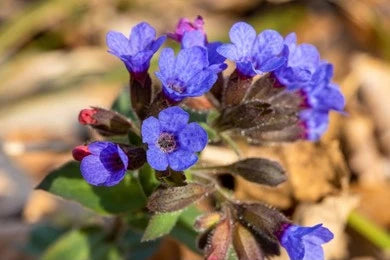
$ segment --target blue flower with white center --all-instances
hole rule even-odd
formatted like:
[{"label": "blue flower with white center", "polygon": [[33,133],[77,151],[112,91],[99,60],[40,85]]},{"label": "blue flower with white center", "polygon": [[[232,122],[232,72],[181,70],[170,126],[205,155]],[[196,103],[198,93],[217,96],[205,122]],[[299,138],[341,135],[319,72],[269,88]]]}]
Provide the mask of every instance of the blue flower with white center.
[{"label": "blue flower with white center", "polygon": [[189,114],[179,107],[174,106],[163,110],[159,114],[158,119],[154,117],[150,117],[143,121],[141,130],[143,142],[148,145],[147,156],[147,161],[151,166],[153,168],[160,171],[166,170],[168,166],[175,171],[181,171],[190,167],[196,163],[198,159],[196,152],[202,151],[208,142],[208,137],[206,131],[197,123],[188,123],[189,118]]},{"label": "blue flower with white center", "polygon": [[287,46],[288,50],[288,58],[286,63],[282,66],[273,72],[278,81],[288,89],[292,90],[297,89],[303,86],[308,84],[312,79],[313,75],[316,71],[320,63],[320,56],[318,51],[316,47],[310,44],[303,44],[297,45],[296,40],[296,33],[292,33],[287,35],[284,41],[285,46]]},{"label": "blue flower with white center", "polygon": [[88,150],[90,154],[82,158],[80,167],[83,178],[89,183],[96,186],[112,186],[117,184],[123,179],[127,169],[129,163],[129,159],[123,150],[116,144],[109,142],[94,142],[88,145]]},{"label": "blue flower with white center", "polygon": [[235,62],[238,72],[247,77],[253,77],[254,75],[273,71],[282,66],[286,61],[288,52],[287,48],[284,44],[283,37],[277,32],[273,30],[265,30],[256,36],[256,31],[252,26],[244,22],[238,22],[233,25],[229,33],[230,39],[232,43],[224,44],[217,48],[217,52],[221,55]]},{"label": "blue flower with white center", "polygon": [[122,60],[126,66],[126,67],[129,72],[134,74],[143,73],[147,71],[150,65],[150,61],[153,55],[160,47],[164,42],[167,36],[162,36],[156,39],[156,33],[155,29],[145,22],[142,22],[133,27],[128,40],[122,33],[111,31],[106,34],[106,41],[109,48],[109,52]]},{"label": "blue flower with white center", "polygon": [[323,224],[319,224],[312,227],[304,227],[296,225],[288,225],[279,238],[281,245],[286,249],[291,260],[324,260],[324,253],[321,245],[330,241],[334,237],[332,233],[326,228],[321,225]]},{"label": "blue flower with white center", "polygon": [[203,95],[205,92],[209,91],[217,79],[217,72],[216,68],[220,65],[213,65],[209,66],[207,51],[206,49],[195,45],[194,47],[183,49],[179,52],[176,58],[175,57],[173,49],[169,48],[165,48],[161,53],[159,60],[159,67],[160,71],[156,72],[156,75],[162,83],[163,92],[167,98],[177,102],[182,100],[187,97],[195,97]]},{"label": "blue flower with white center", "polygon": [[217,52],[217,48],[223,44],[220,42],[214,42],[208,43],[205,35],[203,31],[198,30],[195,30],[184,33],[181,42],[183,48],[190,48],[194,46],[198,46],[206,48],[209,64],[218,73],[226,69],[228,65],[223,62],[227,59],[222,56]]}]

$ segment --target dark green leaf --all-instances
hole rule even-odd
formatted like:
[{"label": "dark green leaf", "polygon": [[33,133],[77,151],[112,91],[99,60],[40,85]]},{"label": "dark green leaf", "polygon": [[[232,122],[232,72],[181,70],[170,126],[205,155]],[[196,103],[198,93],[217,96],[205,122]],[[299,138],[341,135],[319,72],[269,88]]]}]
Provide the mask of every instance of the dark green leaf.
[{"label": "dark green leaf", "polygon": [[176,211],[174,212],[162,213],[158,213],[152,216],[152,217],[149,222],[144,234],[142,238],[142,241],[149,241],[163,236],[167,234],[172,230],[176,223],[182,211]]},{"label": "dark green leaf", "polygon": [[38,185],[37,189],[41,189],[70,200],[78,202],[84,206],[89,208],[101,214],[115,214],[130,211],[138,210],[144,207],[146,203],[146,198],[137,180],[130,171],[128,172],[123,180],[118,185],[111,187],[98,187],[88,184],[82,177],[80,171],[78,162],[69,162],[60,168],[55,170],[48,174],[42,182]]},{"label": "dark green leaf", "polygon": [[202,212],[194,206],[192,205],[187,208],[183,210],[183,212],[180,217],[174,228],[171,232],[171,235],[176,239],[182,243],[183,243],[189,248],[195,252],[199,252],[198,248],[196,246],[196,241],[198,234],[193,227],[196,219]]},{"label": "dark green leaf", "polygon": [[40,254],[52,243],[57,239],[65,232],[65,228],[60,228],[52,225],[46,224],[39,224],[33,226],[31,232],[30,231],[28,242],[25,248],[25,250],[31,254],[35,255],[39,255]]},{"label": "dark green leaf", "polygon": [[86,260],[90,259],[97,260],[103,260],[106,255],[107,251],[105,250],[100,250],[96,251],[96,249],[102,248],[104,236],[103,232],[95,228],[91,229],[73,230],[66,233],[47,249],[47,250],[43,255],[41,259],[44,260]]},{"label": "dark green leaf", "polygon": [[121,245],[121,247],[125,253],[127,259],[143,260],[150,259],[150,258],[155,252],[159,248],[161,240],[158,239],[154,241],[145,242],[141,242],[142,234],[140,234],[131,230],[128,230],[125,234],[120,241]]}]

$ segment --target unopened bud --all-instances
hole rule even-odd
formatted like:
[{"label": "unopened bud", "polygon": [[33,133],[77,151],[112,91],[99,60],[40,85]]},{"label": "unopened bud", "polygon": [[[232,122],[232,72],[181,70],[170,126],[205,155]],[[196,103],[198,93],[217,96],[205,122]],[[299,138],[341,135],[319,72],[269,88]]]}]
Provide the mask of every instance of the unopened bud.
[{"label": "unopened bud", "polygon": [[129,159],[128,171],[129,170],[134,170],[142,167],[146,161],[146,153],[144,149],[140,147],[134,147],[120,144],[121,149],[123,150]]},{"label": "unopened bud", "polygon": [[81,145],[80,146],[76,146],[72,151],[73,158],[78,161],[80,161],[85,157],[91,154],[91,152],[89,151],[87,146]]},{"label": "unopened bud", "polygon": [[84,125],[89,125],[99,132],[101,135],[106,136],[123,135],[127,134],[130,130],[134,129],[130,121],[124,116],[114,111],[108,110],[101,108],[93,107],[90,109],[84,109],[80,111],[79,118],[79,122]]},{"label": "unopened bud", "polygon": [[267,255],[280,255],[280,249],[278,239],[276,236],[282,225],[291,222],[282,214],[276,210],[259,203],[243,203],[236,205],[236,214],[239,221],[241,223],[253,232],[253,233],[262,246],[263,251]]}]

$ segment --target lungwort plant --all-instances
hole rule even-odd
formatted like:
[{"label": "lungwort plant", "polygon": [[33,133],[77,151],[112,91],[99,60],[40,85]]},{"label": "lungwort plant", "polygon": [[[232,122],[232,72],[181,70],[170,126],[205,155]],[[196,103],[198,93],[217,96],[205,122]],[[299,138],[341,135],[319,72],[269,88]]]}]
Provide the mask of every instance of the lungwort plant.
[{"label": "lungwort plant", "polygon": [[[321,224],[310,227],[297,226],[277,210],[257,202],[238,201],[218,181],[218,174],[228,173],[258,184],[274,187],[286,181],[286,174],[279,163],[265,158],[246,158],[230,165],[212,166],[197,165],[199,155],[208,143],[224,143],[233,149],[235,137],[244,137],[250,144],[265,145],[271,142],[289,142],[301,139],[317,141],[327,128],[329,111],[344,111],[344,98],[336,84],[332,83],[333,69],[331,64],[321,58],[315,46],[306,43],[298,44],[294,32],[284,37],[274,30],[264,30],[258,34],[252,26],[244,22],[234,23],[229,33],[231,43],[209,42],[203,28],[204,22],[200,16],[193,23],[184,18],[180,20],[174,32],[168,34],[169,38],[179,43],[181,47],[177,52],[170,48],[163,48],[159,56],[156,82],[152,83],[149,67],[151,59],[166,41],[166,36],[157,37],[155,29],[145,22],[135,25],[128,38],[119,32],[110,31],[107,35],[108,52],[119,58],[125,64],[130,76],[129,92],[120,96],[111,109],[93,107],[80,111],[79,122],[96,130],[104,139],[81,145],[73,149],[73,161],[50,173],[38,187],[66,199],[73,200],[101,215],[107,215],[115,219],[112,230],[83,228],[66,235],[48,249],[43,259],[54,259],[57,251],[66,250],[66,238],[86,236],[91,245],[93,254],[100,252],[108,259],[142,259],[155,249],[160,237],[170,233],[195,251],[203,252],[205,259],[212,260],[234,259],[247,260],[263,259],[280,254],[280,246],[284,247],[292,260],[319,260],[324,258],[322,246],[333,238],[333,234]],[[208,197],[212,210],[204,213],[196,208],[194,203]],[[229,75],[222,74],[227,67],[227,60],[235,64],[235,70]],[[85,258],[101,259],[83,254]],[[142,242],[149,243],[146,248]]]}]

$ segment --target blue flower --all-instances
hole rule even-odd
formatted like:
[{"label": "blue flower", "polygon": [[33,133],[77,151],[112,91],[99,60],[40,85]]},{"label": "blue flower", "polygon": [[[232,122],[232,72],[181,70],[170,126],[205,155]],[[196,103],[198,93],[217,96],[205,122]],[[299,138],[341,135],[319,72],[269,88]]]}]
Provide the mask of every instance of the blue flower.
[{"label": "blue flower", "polygon": [[159,69],[161,70],[155,73],[162,83],[163,91],[166,97],[174,101],[180,101],[187,97],[193,97],[200,96],[211,89],[211,88],[217,79],[217,71],[215,67],[219,65],[209,65],[206,49],[195,45],[194,47],[182,49],[178,54],[176,59],[174,55],[174,51],[170,48],[163,49],[159,59]]},{"label": "blue flower", "polygon": [[312,227],[304,227],[295,225],[291,225],[286,228],[279,239],[282,246],[286,249],[291,260],[319,260],[324,259],[324,253],[321,245],[330,241],[334,237],[332,233],[326,228],[321,225],[323,224],[319,224]]},{"label": "blue flower", "polygon": [[161,171],[166,170],[168,166],[175,171],[181,171],[190,167],[196,163],[198,159],[197,155],[195,153],[203,150],[209,140],[206,132],[199,124],[194,122],[188,124],[189,114],[179,107],[174,106],[163,110],[159,114],[158,119],[154,117],[150,117],[143,121],[142,128],[142,139],[144,143],[148,144],[147,156],[147,160],[151,167]]},{"label": "blue flower", "polygon": [[232,43],[224,44],[217,48],[217,52],[223,56],[231,60],[236,62],[237,70],[243,75],[249,77],[256,76],[254,75],[273,71],[282,66],[286,62],[288,51],[284,44],[283,37],[277,32],[273,30],[265,30],[256,36],[256,32],[252,26],[244,22],[238,22],[232,26],[229,33],[230,39]]},{"label": "blue flower", "polygon": [[299,88],[307,84],[311,81],[312,77],[320,63],[320,56],[318,51],[315,46],[309,44],[305,44],[296,45],[296,37],[295,33],[290,33],[292,34],[287,35],[284,41],[285,46],[287,46],[288,50],[288,58],[286,63],[282,66],[273,72],[279,82],[290,90]]},{"label": "blue flower", "polygon": [[129,39],[121,33],[113,31],[107,32],[106,41],[109,48],[109,52],[122,60],[125,64],[128,71],[135,74],[145,72],[148,70],[152,56],[158,50],[165,40],[167,36],[162,36],[156,39],[156,33],[155,29],[145,22],[141,22],[132,28]]},{"label": "blue flower", "polygon": [[123,179],[127,169],[129,161],[127,156],[121,148],[116,144],[109,142],[94,142],[88,145],[88,151],[91,153],[83,158],[82,158],[80,167],[83,178],[89,183],[93,185],[100,186],[112,186],[117,184]]},{"label": "blue flower", "polygon": [[329,115],[328,111],[318,111],[311,109],[302,110],[299,114],[300,121],[303,128],[303,138],[312,141],[316,141],[320,139],[320,138],[323,134],[327,130],[329,122]]},{"label": "blue flower", "polygon": [[338,86],[330,82],[333,76],[333,67],[330,63],[323,62],[318,68],[314,74],[312,80],[309,85],[303,88],[303,92],[305,93],[306,99],[309,107],[316,110],[323,111],[335,110],[338,111],[343,111],[345,104],[345,99]]},{"label": "blue flower", "polygon": [[222,56],[217,52],[217,48],[223,44],[220,42],[215,42],[207,43],[206,37],[202,31],[195,30],[184,33],[181,43],[183,48],[190,48],[194,46],[199,46],[205,48],[207,51],[208,60],[211,67],[214,68],[215,72],[219,73],[227,68],[227,64],[223,62],[227,59]]}]

